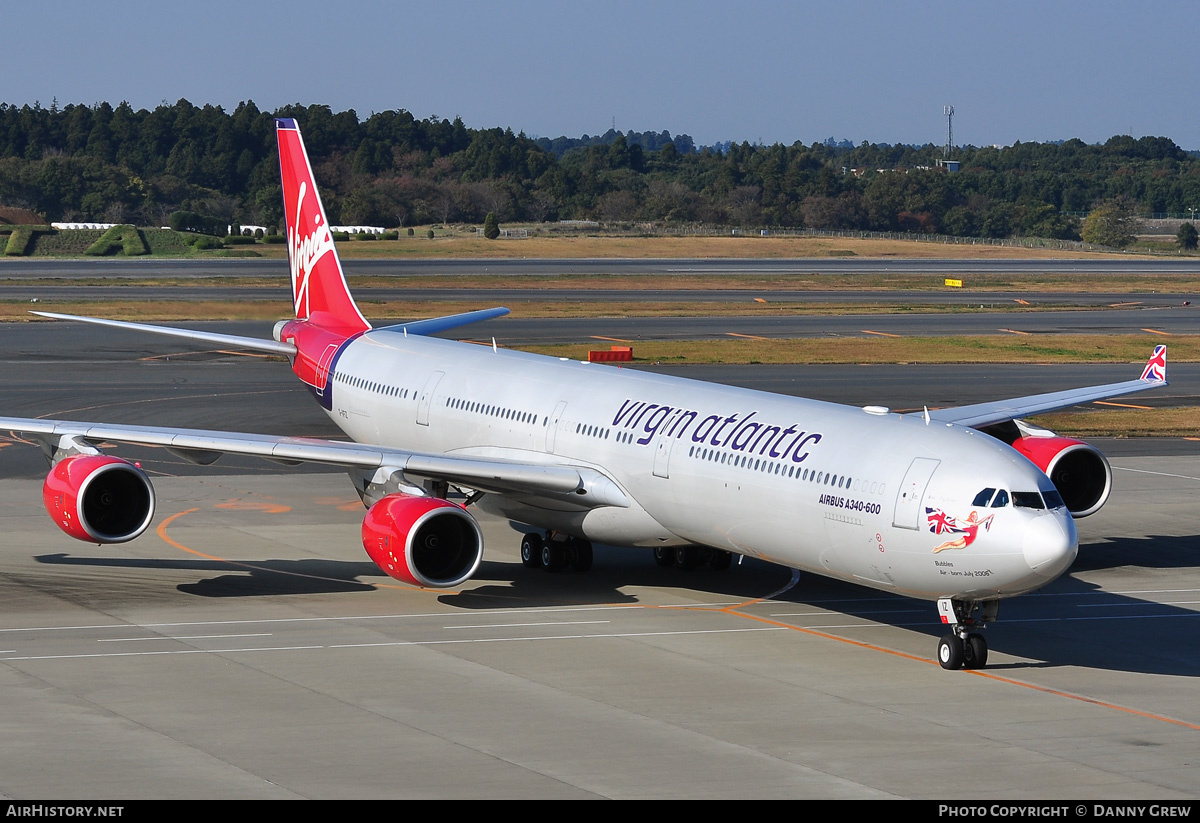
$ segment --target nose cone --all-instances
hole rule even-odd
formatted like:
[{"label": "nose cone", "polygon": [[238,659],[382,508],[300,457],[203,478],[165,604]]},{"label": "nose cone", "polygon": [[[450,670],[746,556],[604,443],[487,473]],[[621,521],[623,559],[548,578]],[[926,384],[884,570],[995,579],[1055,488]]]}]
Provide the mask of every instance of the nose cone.
[{"label": "nose cone", "polygon": [[1048,582],[1058,577],[1073,563],[1078,550],[1078,538],[1073,519],[1068,514],[1054,512],[1035,517],[1026,524],[1023,546],[1024,559],[1031,571]]}]

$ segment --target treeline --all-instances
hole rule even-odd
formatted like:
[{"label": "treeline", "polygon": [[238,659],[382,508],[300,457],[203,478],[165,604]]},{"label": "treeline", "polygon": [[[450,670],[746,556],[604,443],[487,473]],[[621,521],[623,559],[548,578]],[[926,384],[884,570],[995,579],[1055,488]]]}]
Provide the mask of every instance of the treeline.
[{"label": "treeline", "polygon": [[335,113],[329,107],[292,105],[267,113],[246,101],[231,112],[183,101],[140,111],[128,105],[0,106],[0,204],[34,209],[50,220],[85,220],[163,226],[173,212],[186,211],[224,223],[279,227],[282,222],[274,117],[295,117],[301,127],[331,220],[338,224],[400,226],[437,222],[480,222],[491,211],[503,222],[569,219],[929,232],[992,237],[1023,235],[1077,239],[1081,221],[1070,213],[1088,211],[1101,202],[1119,200],[1137,212],[1184,212],[1200,205],[1200,162],[1166,138],[1113,137],[1101,146],[1080,142],[955,148],[961,171],[953,175],[936,168],[942,148],[863,144],[856,147],[826,143],[760,146],[744,143],[697,149],[686,135],[610,131],[602,136],[535,140],[507,129],[469,129],[458,119],[418,119],[404,110],[381,112],[361,120],[353,110]]}]

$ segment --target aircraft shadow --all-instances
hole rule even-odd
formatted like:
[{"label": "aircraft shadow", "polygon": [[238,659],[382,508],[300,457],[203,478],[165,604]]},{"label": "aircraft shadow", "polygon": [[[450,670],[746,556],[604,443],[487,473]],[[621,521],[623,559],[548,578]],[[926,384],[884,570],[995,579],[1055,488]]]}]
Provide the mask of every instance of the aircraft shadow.
[{"label": "aircraft shadow", "polygon": [[[1075,573],[1090,570],[1085,564],[1035,593],[1001,601],[998,620],[983,631],[993,655],[988,670],[1017,672],[1024,669],[1076,667],[1134,673],[1200,677],[1200,611],[1141,598],[1134,593],[1103,592],[1098,585],[1078,578]],[[803,574],[798,585],[776,600],[834,612],[929,636],[930,658],[935,650],[935,639],[946,632],[937,619],[935,604],[867,590],[847,583]],[[996,654],[1010,655],[1028,660],[1006,663],[997,661]],[[1167,589],[1161,582],[1147,583],[1146,589]],[[1164,568],[1174,568],[1170,550]],[[1186,544],[1193,538],[1164,538]],[[1161,567],[1143,560],[1142,566]],[[859,639],[862,634],[846,634]]]},{"label": "aircraft shadow", "polygon": [[[1134,593],[1105,592],[1076,575],[1105,568],[1194,569],[1200,544],[1195,536],[1152,538],[1120,538],[1083,545],[1073,571],[1036,593],[1002,601],[998,620],[984,633],[994,654],[989,669],[998,671],[1071,666],[1136,673],[1200,677],[1200,632],[1196,631],[1200,611],[1141,598]],[[790,570],[750,558],[726,572],[657,567],[648,550],[597,546],[591,572],[548,572],[512,561],[484,561],[472,586],[438,595],[439,602],[457,608],[478,610],[565,605],[634,604],[645,599],[636,589],[651,588],[700,595],[700,601],[753,601],[784,589],[792,578]],[[36,562],[55,565],[216,573],[209,577],[175,586],[179,592],[208,598],[257,597],[375,591],[375,582],[390,581],[373,563],[326,560],[269,560],[240,563],[205,560],[157,560],[74,556],[61,553],[35,556]],[[815,575],[802,574],[796,585],[771,600],[775,603],[801,605],[929,636],[931,658],[935,639],[943,633],[934,604],[879,592]],[[995,657],[1002,654],[1023,658],[1028,662],[1001,663]],[[1152,581],[1146,589],[1165,589],[1160,581]]]},{"label": "aircraft shadow", "polygon": [[224,572],[217,576],[177,585],[176,589],[185,593],[206,597],[240,597],[372,591],[377,587],[357,580],[361,577],[387,578],[371,561],[349,562],[316,559],[233,562],[206,560],[158,560],[127,558],[82,557],[59,553],[34,556],[36,562],[55,565],[152,570],[181,570],[191,572]]},{"label": "aircraft shadow", "polygon": [[1200,535],[1175,536],[1147,535],[1139,537],[1104,538],[1080,545],[1079,552],[1071,570],[1075,572],[1127,567],[1151,569],[1200,568]]}]

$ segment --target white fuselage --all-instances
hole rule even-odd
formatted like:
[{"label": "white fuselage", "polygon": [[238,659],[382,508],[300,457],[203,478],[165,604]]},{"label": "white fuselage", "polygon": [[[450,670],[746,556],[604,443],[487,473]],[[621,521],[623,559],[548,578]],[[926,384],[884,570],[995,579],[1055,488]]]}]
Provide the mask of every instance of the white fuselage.
[{"label": "white fuselage", "polygon": [[[1039,468],[1003,443],[970,428],[927,422],[919,415],[901,415],[462,343],[379,329],[350,342],[335,363],[329,384],[332,419],[354,440],[424,452],[594,468],[614,481],[632,502],[629,507],[591,507],[521,495],[485,495],[478,505],[517,521],[610,544],[638,546],[698,544],[760,558],[791,567],[922,598],[994,599],[1036,589],[1063,573],[1075,556],[1077,541],[1073,520],[1065,508],[1014,507],[1012,493],[1054,489]],[[1001,491],[998,503],[979,502],[984,490]]]}]

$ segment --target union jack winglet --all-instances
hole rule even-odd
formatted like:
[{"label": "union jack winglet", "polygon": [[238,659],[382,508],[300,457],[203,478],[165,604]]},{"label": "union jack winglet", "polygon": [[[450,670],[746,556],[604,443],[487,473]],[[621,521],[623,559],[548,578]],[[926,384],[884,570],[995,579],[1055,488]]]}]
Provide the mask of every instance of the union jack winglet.
[{"label": "union jack winglet", "polygon": [[1166,382],[1166,371],[1167,349],[1166,345],[1157,345],[1154,350],[1153,354],[1147,363],[1141,376],[1141,380],[1158,381]]},{"label": "union jack winglet", "polygon": [[299,128],[293,119],[277,119],[276,124],[285,217],[287,226],[287,243],[296,316],[346,337],[370,329],[350,294],[332,238],[325,211],[320,199]]}]

